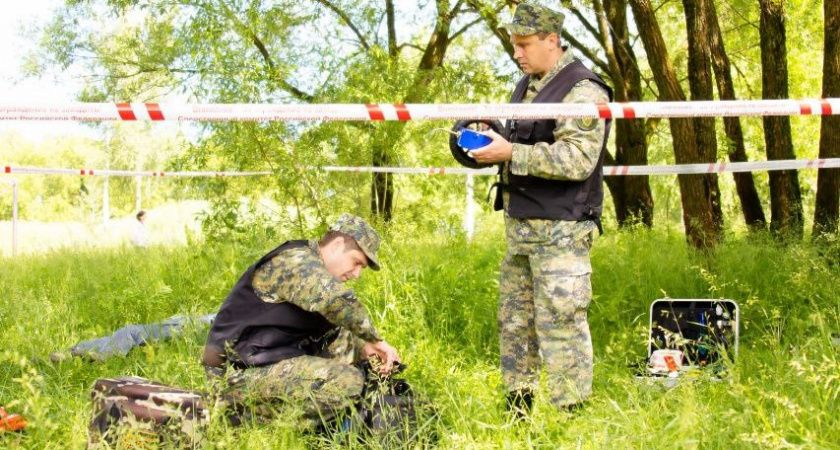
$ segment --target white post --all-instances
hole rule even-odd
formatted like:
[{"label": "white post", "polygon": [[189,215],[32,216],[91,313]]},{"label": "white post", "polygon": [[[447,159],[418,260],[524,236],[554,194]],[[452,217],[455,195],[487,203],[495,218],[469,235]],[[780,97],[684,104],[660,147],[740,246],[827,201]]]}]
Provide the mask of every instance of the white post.
[{"label": "white post", "polygon": [[13,201],[12,218],[12,255],[13,257],[17,255],[18,242],[17,235],[18,209],[18,186],[16,180],[12,180]]},{"label": "white post", "polygon": [[140,211],[142,208],[142,176],[136,176],[135,179],[135,213]]},{"label": "white post", "polygon": [[7,184],[11,186],[13,199],[12,202],[12,257],[16,256],[18,244],[17,233],[18,211],[18,189],[17,180],[13,179],[0,179],[0,182]]},{"label": "white post", "polygon": [[[143,178],[139,175],[135,177],[135,208],[134,213],[139,212],[142,208],[142,182]],[[139,152],[137,152],[135,159],[135,167],[138,172],[142,170],[141,161]]]},{"label": "white post", "polygon": [[[105,174],[103,185],[102,210],[102,220],[103,228],[107,230],[109,224],[110,214],[109,187],[109,182],[110,176]],[[106,156],[105,170],[110,170],[110,161],[113,150],[112,148],[114,135],[116,134],[116,126],[106,129],[107,143],[105,148]]]},{"label": "white post", "polygon": [[[109,205],[109,177],[110,176],[106,175],[104,181],[103,189],[102,208],[102,218],[103,226],[106,227],[108,226],[110,216]],[[109,164],[105,166],[107,171],[109,168]]]},{"label": "white post", "polygon": [[474,233],[475,223],[474,200],[474,176],[471,172],[466,175],[466,201],[464,219],[464,230],[468,240],[472,239]]}]

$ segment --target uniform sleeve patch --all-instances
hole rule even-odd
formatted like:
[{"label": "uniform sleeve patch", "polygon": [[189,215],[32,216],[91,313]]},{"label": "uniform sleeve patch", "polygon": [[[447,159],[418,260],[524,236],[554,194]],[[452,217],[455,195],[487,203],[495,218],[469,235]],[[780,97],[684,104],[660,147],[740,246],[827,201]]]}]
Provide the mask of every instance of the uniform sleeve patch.
[{"label": "uniform sleeve patch", "polygon": [[578,118],[573,121],[576,127],[583,131],[590,131],[596,128],[598,124],[598,118],[588,117],[590,118]]}]

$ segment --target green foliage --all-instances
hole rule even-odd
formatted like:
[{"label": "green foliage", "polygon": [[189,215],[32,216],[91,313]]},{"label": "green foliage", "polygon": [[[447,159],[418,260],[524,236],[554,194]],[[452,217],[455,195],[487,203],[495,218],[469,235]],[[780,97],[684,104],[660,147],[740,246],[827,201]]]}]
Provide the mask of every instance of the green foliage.
[{"label": "green foliage", "polygon": [[[86,75],[87,84],[78,97],[85,101],[134,101],[292,103],[397,103],[409,98],[414,102],[505,102],[517,70],[483,22],[473,26],[449,43],[442,64],[428,71],[417,69],[437,16],[436,2],[421,2],[412,7],[398,2],[396,55],[389,46],[383,2],[340,1],[331,3],[282,0],[246,0],[226,1],[72,0],[40,30],[40,51],[27,60],[25,67],[32,76],[70,68]],[[275,219],[290,224],[327,220],[327,202],[337,210],[369,211],[371,176],[314,173],[309,168],[326,165],[452,166],[444,134],[431,134],[434,128],[450,126],[450,122],[414,121],[409,124],[336,122],[277,123],[209,123],[196,127],[168,168],[183,170],[274,170],[275,181],[227,184],[229,195],[270,198],[284,212]],[[752,0],[715,2],[739,98],[761,98],[758,5]],[[821,63],[822,21],[813,19],[823,12],[819,0],[786,2],[788,57],[791,98],[820,96]],[[407,217],[421,217],[423,210],[434,206],[450,214],[458,196],[427,196],[429,192],[455,193],[460,180],[400,175],[393,177],[396,209]],[[678,78],[687,87],[687,39],[681,2],[653,1]],[[680,194],[672,177],[651,177],[657,224],[681,223]],[[792,118],[795,151],[799,158],[815,158],[818,118]],[[648,136],[650,164],[673,164],[673,155],[667,121],[661,121]],[[475,8],[504,16],[501,2],[468,2],[451,17],[450,35],[478,18]],[[762,118],[742,119],[749,160],[765,159]],[[726,225],[741,226],[740,206],[730,174],[721,178]],[[811,218],[817,171],[799,171],[806,217]],[[651,73],[636,40],[632,40],[641,59],[646,101],[656,99]],[[567,28],[586,44],[593,46],[588,31],[570,17]],[[756,185],[764,204],[770,204],[766,173],[756,173]],[[110,160],[114,168],[120,159],[112,147],[105,147],[98,161]],[[727,159],[727,146],[722,127],[718,125],[719,159]],[[560,2],[573,5],[591,20],[592,7],[586,2]],[[189,189],[199,189],[209,183],[201,180],[188,182]],[[87,201],[92,211],[95,201],[74,199],[78,205]],[[488,179],[482,178],[477,188],[486,189]]]},{"label": "green foliage", "polygon": [[[179,151],[181,137],[178,127],[169,125],[159,126],[138,123],[101,126],[103,138],[85,137],[56,137],[34,143],[15,133],[0,134],[0,160],[4,165],[79,169],[146,170],[160,170],[166,168],[166,161]],[[47,175],[22,175],[16,178],[19,184],[19,213],[21,220],[90,222],[101,219],[103,192],[106,178],[99,176]],[[109,209],[113,218],[134,214],[137,179],[131,177],[109,177],[108,182]],[[176,200],[190,197],[182,189],[185,183],[177,180],[167,180],[164,184],[145,177],[141,182],[141,195],[144,207],[158,204],[165,199]],[[0,195],[0,220],[10,220],[12,198],[3,191]]]},{"label": "green foliage", "polygon": [[[415,15],[398,15],[401,45],[396,55],[390,53],[383,22],[384,5],[361,2],[335,2],[342,15],[322,4],[285,1],[248,1],[212,2],[201,0],[170,2],[100,0],[96,1],[66,1],[66,7],[43,30],[41,52],[29,59],[30,74],[42,74],[53,68],[74,68],[92,75],[79,98],[85,101],[179,101],[257,103],[271,102],[396,103],[410,97],[415,102],[500,100],[505,95],[507,79],[499,78],[489,61],[501,56],[499,48],[487,45],[487,31],[472,31],[461,34],[448,51],[456,57],[446,59],[442,66],[427,70],[417,69],[435,11],[435,4],[418,4]],[[322,223],[328,215],[322,205],[326,202],[358,212],[369,210],[369,177],[348,189],[343,179],[311,171],[314,166],[329,165],[414,164],[450,165],[444,135],[436,135],[435,147],[429,148],[429,123],[420,125],[319,122],[311,123],[213,123],[202,125],[181,154],[171,160],[172,170],[274,170],[277,175],[271,183],[258,182],[261,192],[257,194],[250,183],[229,183],[224,189],[231,195],[268,198],[293,211],[279,216],[277,220],[301,223],[313,216]],[[415,184],[428,191],[426,180],[413,180],[397,186],[420,203],[428,204],[427,197],[416,198]],[[453,31],[473,20],[468,12],[458,11],[452,22]],[[202,180],[191,182],[192,187],[207,186]]]},{"label": "green foliage", "polygon": [[[806,244],[779,247],[772,238],[729,239],[712,254],[703,255],[687,250],[680,232],[637,231],[608,234],[597,241],[593,253],[594,300],[589,314],[596,356],[594,394],[586,408],[575,417],[552,410],[540,392],[533,424],[516,428],[504,420],[495,317],[498,265],[504,251],[499,217],[485,221],[484,231],[471,242],[456,234],[423,232],[422,225],[402,222],[391,225],[381,251],[383,271],[367,273],[354,285],[378,327],[409,364],[408,380],[440,408],[442,419],[438,427],[441,448],[660,448],[834,448],[840,428],[840,362],[830,336],[840,330],[839,297],[830,281],[838,277],[838,260]],[[23,414],[31,424],[23,434],[0,434],[0,446],[7,448],[83,448],[89,411],[89,388],[97,377],[132,374],[198,390],[208,387],[198,360],[206,331],[192,330],[181,337],[134,350],[129,356],[95,364],[76,359],[55,366],[45,361],[47,353],[104,334],[129,323],[151,323],[177,313],[198,314],[215,310],[242,271],[266,251],[296,234],[258,235],[253,238],[191,244],[190,248],[60,252],[6,261],[0,276],[0,396],[8,410]],[[741,313],[740,352],[726,380],[684,379],[674,388],[636,380],[628,366],[646,355],[646,333],[650,301],[663,298],[730,298],[738,303]],[[207,431],[208,448],[300,448],[317,444],[317,439],[298,430],[293,411],[270,424],[233,429],[215,421]]]}]

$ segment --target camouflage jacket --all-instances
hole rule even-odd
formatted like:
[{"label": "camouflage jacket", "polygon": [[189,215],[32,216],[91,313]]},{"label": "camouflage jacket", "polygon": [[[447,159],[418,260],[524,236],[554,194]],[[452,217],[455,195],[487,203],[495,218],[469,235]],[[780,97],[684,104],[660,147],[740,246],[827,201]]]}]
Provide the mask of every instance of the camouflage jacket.
[{"label": "camouflage jacket", "polygon": [[335,325],[345,328],[363,340],[369,342],[382,341],[381,336],[373,324],[364,306],[355,296],[354,291],[332,276],[328,271],[321,258],[317,241],[309,241],[307,246],[292,248],[282,252],[255,270],[252,281],[254,292],[264,301],[270,303],[288,302],[310,312],[318,313]]},{"label": "camouflage jacket", "polygon": [[[558,116],[554,131],[555,143],[542,142],[532,145],[514,143],[511,162],[505,163],[503,174],[507,174],[508,164],[513,175],[527,175],[556,180],[585,180],[597,166],[605,133],[605,120],[599,118],[594,125],[591,119],[569,119]],[[594,233],[598,226],[592,221],[575,222],[556,220],[511,218],[506,212],[505,217],[508,251],[517,254],[531,254],[539,252],[542,247],[562,244],[570,239],[575,241]],[[584,80],[575,85],[564,99],[563,103],[584,103],[607,102],[609,97],[606,91],[592,81]],[[574,60],[574,54],[568,49],[542,79],[532,75],[522,103],[530,103],[536,96],[560,71]],[[504,203],[507,210],[508,195],[504,194]]]}]

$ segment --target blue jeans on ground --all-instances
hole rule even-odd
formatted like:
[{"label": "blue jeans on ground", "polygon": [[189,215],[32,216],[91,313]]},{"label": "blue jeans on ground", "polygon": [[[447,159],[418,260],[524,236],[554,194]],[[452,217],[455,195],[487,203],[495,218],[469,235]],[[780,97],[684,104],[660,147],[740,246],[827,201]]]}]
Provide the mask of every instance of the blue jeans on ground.
[{"label": "blue jeans on ground", "polygon": [[135,347],[143,345],[148,342],[167,339],[178,333],[188,326],[201,324],[210,325],[215,317],[215,313],[199,316],[187,316],[179,315],[173,316],[160,323],[136,325],[129,325],[118,330],[109,336],[99,338],[82,342],[70,348],[73,356],[83,356],[87,355],[94,356],[98,359],[103,359],[113,356],[125,356]]}]

